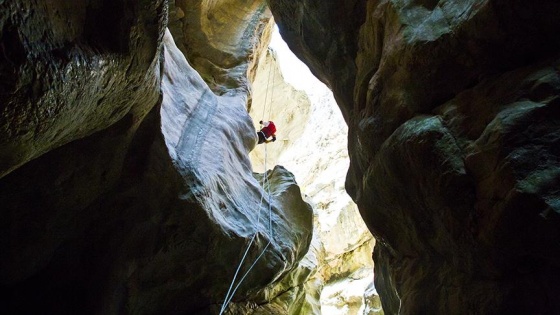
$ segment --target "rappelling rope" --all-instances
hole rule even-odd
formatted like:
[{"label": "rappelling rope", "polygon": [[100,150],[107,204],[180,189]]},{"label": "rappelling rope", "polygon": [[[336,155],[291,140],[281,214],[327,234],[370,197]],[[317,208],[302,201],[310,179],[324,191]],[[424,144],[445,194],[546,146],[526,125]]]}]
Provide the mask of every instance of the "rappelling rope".
[{"label": "rappelling rope", "polygon": [[[269,220],[269,233],[270,233],[268,242],[259,255],[241,278],[238,283],[232,291],[232,288],[234,284],[240,269],[254,240],[256,237],[257,233],[254,234],[238,266],[221,309],[220,311],[220,315],[224,312],[235,294],[237,290],[240,286],[249,273],[259,260],[264,254],[267,248],[270,246],[272,238],[272,206],[270,196],[270,184],[267,176],[265,171],[263,185],[268,196]],[[262,194],[259,206],[259,211],[257,223],[257,227],[260,222],[260,211],[264,197],[264,194]],[[267,149],[265,145],[265,159],[264,166],[266,171],[267,155]]]},{"label": "rappelling rope", "polygon": [[[271,223],[272,213],[272,205],[270,202],[270,184],[265,171],[265,176],[263,184],[267,193],[269,202],[268,206],[269,210],[269,233],[270,233],[268,242],[259,255],[241,278],[238,283],[224,303],[222,310],[220,314],[225,310],[228,304],[229,304],[235,293],[249,273],[266,251],[266,249],[270,246],[272,238],[272,227]],[[259,213],[259,218],[258,222],[260,222],[260,210]],[[254,239],[257,234],[256,232],[252,239]],[[266,168],[266,156],[265,158],[265,170]],[[267,150],[265,146],[265,157]],[[247,252],[251,244],[248,245]],[[242,259],[240,266],[243,261]]]},{"label": "rappelling rope", "polygon": [[[220,311],[220,315],[226,310],[227,306],[233,297],[238,288],[248,273],[260,257],[260,255],[257,259],[251,266],[240,280],[236,287],[232,290],[234,284],[238,274],[252,244],[256,237],[257,233],[255,233],[251,239],[238,266],[229,288]],[[261,221],[260,220],[260,211],[264,197],[264,194],[262,194],[259,206],[259,213],[257,222]],[[268,245],[264,248],[266,249],[270,243],[270,239]],[[264,249],[263,252],[264,254]]]},{"label": "rappelling rope", "polygon": [[[269,222],[269,238],[268,242],[259,255],[241,278],[235,288],[233,288],[236,279],[243,263],[246,258],[250,248],[256,237],[260,220],[261,207],[264,199],[264,195],[262,193],[258,208],[259,210],[257,220],[255,227],[256,231],[248,245],[238,266],[235,273],[223,303],[219,314],[222,315],[231,301],[237,290],[252,269],[263,255],[271,243],[273,235],[272,224],[272,206],[270,192],[270,183],[266,174],[267,166],[267,147],[265,144],[264,171],[265,169],[264,175],[263,186],[268,198]],[[263,120],[265,115],[268,92],[270,85],[270,79],[272,70],[270,70],[268,74],[267,86],[265,94],[265,98],[263,110]],[[269,107],[268,117],[270,117],[270,110],[272,106]],[[272,101],[273,92],[271,92],[271,103]],[[274,77],[273,75],[273,88],[274,86]]]},{"label": "rappelling rope", "polygon": [[[267,100],[268,93],[270,81],[271,74],[272,72],[272,68],[270,71],[269,69],[267,83],[267,87],[265,91],[265,97],[263,109],[263,113],[262,115],[264,121],[265,116]],[[273,78],[273,88],[274,86],[274,76]],[[272,59],[272,52],[271,54],[271,61]],[[272,98],[271,96],[271,100],[272,102]],[[270,117],[270,112],[269,114]],[[270,111],[270,109],[268,110]]]},{"label": "rappelling rope", "polygon": [[[272,239],[273,238],[272,219],[271,204],[270,191],[268,191],[269,213],[269,223],[270,239]],[[272,107],[273,95],[275,84],[275,76],[273,76],[272,79],[272,87],[271,92],[270,105],[268,113],[268,119],[270,119],[270,112]],[[271,66],[274,66],[274,70],[276,70],[276,66],[278,66],[278,62],[272,62],[272,60],[276,61],[274,58],[272,52],[271,55]],[[265,172],[266,174],[267,151],[267,147],[265,144],[265,159],[264,166]],[[269,70],[269,80],[267,83],[267,91],[269,90],[268,85],[270,82],[270,74],[271,72]],[[270,190],[270,183],[268,186],[268,190]],[[267,178],[267,183],[268,181],[268,176]]]}]

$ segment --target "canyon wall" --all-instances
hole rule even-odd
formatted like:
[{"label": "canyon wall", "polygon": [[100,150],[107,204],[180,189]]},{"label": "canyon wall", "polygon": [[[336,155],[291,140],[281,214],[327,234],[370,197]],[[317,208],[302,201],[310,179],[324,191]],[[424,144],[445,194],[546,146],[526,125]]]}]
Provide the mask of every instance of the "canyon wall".
[{"label": "canyon wall", "polygon": [[[256,141],[253,123],[247,112],[252,56],[259,54],[270,15],[263,3],[243,6],[216,7],[216,0],[202,3],[154,1],[80,1],[70,4],[63,1],[17,1],[0,3],[0,85],[0,205],[0,253],[0,312],[11,314],[218,314],[224,302],[255,301],[264,288],[280,280],[296,267],[312,242],[313,214],[288,170],[278,166],[263,174],[253,174],[248,156]],[[215,13],[227,26],[228,32],[217,32],[202,45],[195,40],[225,26],[188,26],[184,34],[178,33],[181,48],[207,58],[190,57],[177,47],[171,32],[180,30],[187,16],[198,10],[208,17]],[[225,298],[239,264],[242,270],[229,297]],[[217,63],[223,56],[215,51],[223,49],[232,58],[225,63]],[[187,60],[186,54],[198,68],[194,69]],[[212,76],[217,80],[203,81]]]},{"label": "canyon wall", "polygon": [[[293,173],[307,200],[314,208],[314,237],[309,251],[304,258],[282,295],[271,301],[271,304],[290,305],[287,300],[292,299],[290,308],[285,308],[284,314],[379,314],[372,311],[365,313],[364,293],[369,284],[373,295],[373,262],[371,257],[374,241],[358,212],[357,208],[344,190],[344,180],[349,161],[347,151],[347,127],[329,89],[312,75],[304,64],[291,53],[276,30],[272,36],[270,53],[261,56],[253,85],[253,101],[250,113],[254,121],[273,120],[277,128],[277,141],[264,145],[259,145],[250,154],[254,170],[259,172],[278,164],[284,166]],[[299,300],[292,298],[299,295]]]},{"label": "canyon wall", "polygon": [[560,47],[558,35],[560,4],[556,1],[512,1],[490,0],[456,1],[346,1],[342,4],[309,0],[292,1],[271,0],[269,4],[283,37],[291,48],[321,80],[331,87],[349,128],[350,166],[345,186],[377,241],[374,251],[376,286],[381,295],[384,311],[389,314],[465,314],[558,313],[560,309],[556,296],[560,293],[558,250],[559,232],[559,117],[558,105],[560,86],[558,51]]},{"label": "canyon wall", "polygon": [[497,0],[352,0],[341,3],[313,0],[269,0],[270,13],[262,2],[202,0],[160,1],[0,1],[0,254],[0,308],[10,314],[49,313],[142,314],[219,312],[245,248],[249,248],[242,273],[264,252],[233,297],[229,313],[246,313],[261,303],[263,312],[309,311],[296,304],[307,294],[302,290],[267,305],[298,277],[307,277],[314,263],[303,258],[312,242],[313,214],[288,170],[278,166],[263,175],[253,175],[248,154],[255,147],[254,123],[246,112],[253,107],[249,83],[256,75],[256,61],[265,49],[271,11],[287,44],[332,91],[348,128],[349,167],[345,187],[375,238],[375,280],[386,314],[416,314],[559,313],[559,216],[559,91],[560,5],[557,1]]}]

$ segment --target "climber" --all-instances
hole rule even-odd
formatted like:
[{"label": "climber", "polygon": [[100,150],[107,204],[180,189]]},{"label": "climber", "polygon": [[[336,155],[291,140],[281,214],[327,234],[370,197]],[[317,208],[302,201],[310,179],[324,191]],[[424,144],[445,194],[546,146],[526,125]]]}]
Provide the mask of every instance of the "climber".
[{"label": "climber", "polygon": [[[271,121],[267,121],[263,122],[262,120],[258,122],[263,126],[260,131],[257,132],[258,140],[258,144],[265,143],[273,142],[276,141],[276,135],[275,137],[276,128],[273,122]],[[271,136],[272,140],[268,140]]]}]

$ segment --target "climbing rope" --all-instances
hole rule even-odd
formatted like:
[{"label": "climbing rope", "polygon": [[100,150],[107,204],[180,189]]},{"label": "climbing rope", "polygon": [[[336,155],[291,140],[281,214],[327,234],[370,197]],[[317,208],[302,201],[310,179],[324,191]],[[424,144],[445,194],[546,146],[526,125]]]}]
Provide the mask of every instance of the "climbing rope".
[{"label": "climbing rope", "polygon": [[[252,269],[264,254],[267,248],[270,246],[272,238],[272,207],[270,193],[270,184],[267,176],[265,171],[263,185],[265,191],[268,197],[269,223],[269,238],[268,242],[259,255],[248,269],[241,278],[234,289],[233,286],[243,263],[247,255],[250,248],[258,233],[255,233],[246,249],[242,258],[238,266],[223,303],[220,311],[220,315],[224,313],[236,292],[244,280]],[[262,194],[259,205],[259,209],[256,227],[256,230],[258,230],[258,225],[260,222],[260,216],[262,203],[264,199],[264,194]],[[265,145],[265,159],[264,166],[266,171],[267,154],[267,149]]]},{"label": "climbing rope", "polygon": [[[269,89],[270,79],[272,71],[272,69],[270,69],[268,73],[267,86],[266,90],[265,91],[265,97],[262,117],[264,121],[265,118],[266,107],[268,94]],[[270,102],[272,102],[272,94],[271,92],[271,97]],[[274,76],[273,78],[273,88],[274,86]],[[271,54],[271,61],[272,59],[272,52]],[[275,67],[274,70],[276,69]],[[270,117],[270,112],[269,115]]]},{"label": "climbing rope", "polygon": [[[234,285],[240,270],[255,239],[258,234],[258,225],[260,222],[261,207],[264,199],[264,192],[261,196],[258,208],[259,208],[257,222],[255,225],[255,232],[248,245],[237,268],[231,283],[225,297],[219,314],[221,315],[224,313],[239,287],[252,269],[264,254],[271,243],[273,235],[272,222],[272,206],[270,192],[270,185],[268,177],[266,173],[267,167],[267,147],[265,144],[264,171],[263,187],[267,195],[268,199],[269,220],[268,224],[269,230],[269,238],[268,242],[259,255],[240,279],[235,288]],[[268,92],[270,85],[270,79],[272,70],[269,70],[262,117],[265,119],[265,115]],[[273,91],[271,91],[271,97],[270,102],[272,102]],[[268,117],[270,117],[270,110],[272,106],[269,107]],[[273,77],[273,88],[274,86],[274,75]]]}]

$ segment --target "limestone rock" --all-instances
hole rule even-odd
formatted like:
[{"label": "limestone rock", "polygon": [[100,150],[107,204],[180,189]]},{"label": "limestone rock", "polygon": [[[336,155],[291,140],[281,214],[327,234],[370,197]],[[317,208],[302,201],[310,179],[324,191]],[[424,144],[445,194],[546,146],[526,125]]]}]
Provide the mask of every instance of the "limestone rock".
[{"label": "limestone rock", "polygon": [[75,2],[53,1],[37,4],[32,1],[23,0],[0,3],[1,52],[0,57],[0,156],[0,177],[4,176],[25,163],[69,142],[83,138],[113,125],[129,113],[135,126],[157,101],[158,93],[157,68],[158,54],[164,27],[166,12],[164,1],[154,1],[142,6],[128,6],[125,1],[79,1]]},{"label": "limestone rock", "polygon": [[366,303],[363,313],[365,315],[384,315],[384,312],[382,308],[382,303],[373,283],[371,283],[366,289],[364,295],[364,299]]},{"label": "limestone rock", "polygon": [[348,121],[352,102],[352,95],[348,93],[353,90],[356,69],[355,60],[358,47],[358,39],[356,35],[365,20],[365,7],[366,1],[362,0],[345,1],[341,4],[336,2],[319,2],[311,0],[273,0],[268,2],[282,36],[292,51],[308,66],[312,73],[331,89],[346,121]]},{"label": "limestone rock", "polygon": [[192,65],[202,76],[205,81],[215,93],[220,94],[229,93],[234,90],[245,93],[249,93],[248,80],[248,73],[253,66],[252,61],[258,59],[258,55],[269,40],[267,28],[271,27],[271,15],[265,2],[261,0],[240,1],[200,0],[177,0],[170,6],[176,9],[177,13],[171,16],[171,30],[178,46]]},{"label": "limestone rock", "polygon": [[[311,238],[313,212],[304,201],[291,173],[279,166],[261,176],[253,174],[247,154],[257,142],[253,124],[247,112],[246,77],[221,96],[214,94],[176,46],[169,32],[165,33],[167,3],[158,1],[137,3],[128,7],[122,2],[94,2],[72,4],[19,2],[0,2],[2,30],[2,84],[1,123],[6,135],[1,141],[3,176],[0,181],[0,233],[0,252],[4,253],[0,264],[1,312],[11,314],[108,314],[217,313],[245,248],[249,248],[246,261],[242,265],[243,272],[264,253],[233,295],[233,302],[254,300],[263,288],[278,281],[294,267],[307,251]],[[248,70],[246,50],[237,55],[240,69]],[[260,34],[249,33],[244,40]],[[95,26],[96,21],[108,22]]]},{"label": "limestone rock", "polygon": [[560,292],[557,275],[560,267],[556,244],[559,240],[558,225],[558,121],[559,76],[557,54],[560,44],[556,32],[560,23],[556,16],[560,9],[558,1],[542,1],[537,4],[524,1],[346,1],[344,10],[338,5],[305,0],[293,1],[273,0],[269,3],[281,31],[290,46],[322,80],[331,86],[349,127],[349,153],[351,161],[346,185],[371,231],[378,240],[375,251],[376,286],[387,314],[520,313],[558,313],[560,308],[555,298]]},{"label": "limestone rock", "polygon": [[[0,273],[2,285],[22,282],[46,267],[62,243],[74,239],[76,231],[82,230],[91,218],[86,209],[114,187],[120,176],[124,160],[133,135],[143,118],[157,102],[159,92],[158,65],[164,26],[165,8],[160,0],[145,6],[125,9],[123,0],[110,5],[94,1],[89,8],[82,4],[57,1],[35,5],[31,1],[0,2],[2,34],[0,113],[0,160],[1,194],[2,238],[0,251],[11,259],[2,259]],[[104,22],[99,30],[93,19],[100,19]],[[14,174],[14,170],[29,161]]]},{"label": "limestone rock", "polygon": [[271,120],[277,125],[278,133],[277,141],[273,144],[267,145],[265,152],[264,146],[258,146],[251,153],[252,164],[255,171],[262,172],[271,167],[280,163],[279,159],[282,154],[301,139],[310,115],[310,101],[308,96],[304,91],[298,90],[286,83],[278,63],[276,54],[273,50],[269,50],[260,59],[253,84],[253,99],[250,113],[258,131],[261,126],[257,123],[262,120],[266,121]]},{"label": "limestone rock", "polygon": [[315,79],[307,68],[290,53],[278,34],[274,32],[272,46],[275,50],[262,56],[253,87],[254,92],[253,103],[250,113],[255,121],[272,119],[277,127],[278,141],[264,145],[259,145],[251,153],[252,166],[259,171],[276,164],[284,165],[293,172],[307,199],[314,207],[314,236],[310,250],[297,267],[279,283],[268,287],[258,310],[264,313],[282,310],[281,314],[358,314],[364,309],[364,290],[373,281],[373,262],[371,256],[373,240],[357,210],[356,206],[344,191],[344,177],[348,164],[346,145],[347,128],[329,89]]},{"label": "limestone rock", "polygon": [[[169,32],[165,39],[165,64],[162,82],[163,99],[162,106],[162,131],[172,164],[182,181],[181,190],[176,198],[187,204],[171,212],[179,221],[162,221],[178,230],[170,235],[166,248],[136,271],[144,282],[156,284],[138,292],[138,311],[150,313],[175,308],[182,304],[182,309],[186,311],[205,307],[222,301],[245,248],[249,247],[247,259],[242,264],[244,271],[256,262],[237,291],[234,300],[249,298],[265,286],[275,281],[292,268],[308,249],[312,226],[311,208],[301,199],[301,194],[290,173],[282,168],[276,168],[256,180],[253,175],[248,158],[248,151],[254,147],[256,140],[252,123],[245,109],[246,94],[218,97],[210,91],[196,71],[190,68],[181,52],[174,45]],[[186,274],[178,279],[175,270],[196,270],[196,276]],[[184,227],[180,222],[194,215],[193,223],[198,227]],[[156,271],[163,266],[175,266],[167,272]]]}]

